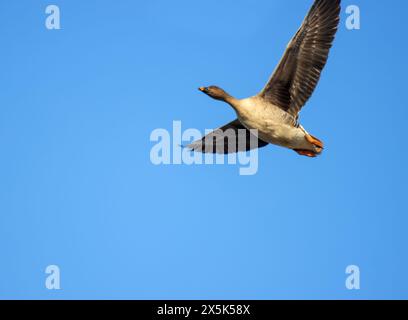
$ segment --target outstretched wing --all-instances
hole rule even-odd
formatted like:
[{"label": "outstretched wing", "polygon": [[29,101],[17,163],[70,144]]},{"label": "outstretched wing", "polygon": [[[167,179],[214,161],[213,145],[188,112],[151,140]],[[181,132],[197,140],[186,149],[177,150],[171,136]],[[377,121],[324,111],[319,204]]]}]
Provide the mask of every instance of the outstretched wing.
[{"label": "outstretched wing", "polygon": [[329,51],[331,47],[339,24],[340,4],[341,0],[316,0],[304,21],[301,27],[289,44],[280,62],[268,83],[259,95],[295,117],[296,117],[315,89],[320,78],[322,70],[327,62]]},{"label": "outstretched wing", "polygon": [[230,154],[264,147],[269,144],[259,139],[241,124],[240,120],[236,120],[214,131],[203,138],[187,146],[187,147],[193,151],[205,153]]}]

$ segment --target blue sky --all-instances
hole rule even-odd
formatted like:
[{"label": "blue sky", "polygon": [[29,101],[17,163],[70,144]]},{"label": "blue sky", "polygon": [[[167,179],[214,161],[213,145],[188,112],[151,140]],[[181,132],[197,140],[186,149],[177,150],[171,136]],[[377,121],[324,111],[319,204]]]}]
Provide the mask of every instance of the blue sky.
[{"label": "blue sky", "polygon": [[[173,120],[181,120],[184,128],[212,129],[234,119],[233,110],[209,99],[197,91],[198,86],[216,84],[240,98],[252,95],[262,88],[312,3],[308,0],[232,0],[197,2],[184,0],[120,1],[50,1],[7,0],[0,3],[1,88],[0,101],[0,298],[75,299],[347,299],[408,298],[408,283],[406,183],[407,179],[405,139],[407,109],[404,101],[407,69],[406,22],[407,1],[343,1],[342,22],[328,63],[316,92],[301,114],[301,124],[327,144],[326,152],[316,160],[300,157],[292,151],[271,146],[259,152],[259,170],[256,176],[240,177],[236,166],[154,166],[150,160],[150,133],[157,128],[171,129]],[[345,6],[359,4],[362,13],[361,30],[351,32],[345,28]],[[45,6],[55,4],[60,7],[62,30],[45,29]],[[359,265],[361,273],[361,291],[350,291],[345,288],[346,266]],[[45,268],[53,263],[61,269],[61,290],[47,290]]]}]

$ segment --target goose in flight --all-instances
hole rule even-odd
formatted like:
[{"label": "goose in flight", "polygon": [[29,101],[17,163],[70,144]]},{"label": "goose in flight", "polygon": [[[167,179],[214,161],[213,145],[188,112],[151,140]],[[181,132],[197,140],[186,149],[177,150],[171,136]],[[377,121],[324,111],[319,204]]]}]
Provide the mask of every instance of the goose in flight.
[{"label": "goose in flight", "polygon": [[[233,97],[217,86],[202,87],[198,89],[215,100],[226,102],[235,110],[238,118],[230,123],[218,129],[206,136],[201,140],[194,142],[187,147],[191,150],[198,152],[227,154],[259,148],[272,144],[291,149],[303,156],[316,157],[323,151],[323,143],[305,130],[298,122],[299,113],[310,97],[316,87],[328,58],[329,52],[339,24],[340,6],[341,0],[315,0],[313,5],[300,28],[288,45],[282,58],[268,82],[260,93],[252,97],[240,100]],[[231,139],[227,132],[232,132],[235,139]]]}]

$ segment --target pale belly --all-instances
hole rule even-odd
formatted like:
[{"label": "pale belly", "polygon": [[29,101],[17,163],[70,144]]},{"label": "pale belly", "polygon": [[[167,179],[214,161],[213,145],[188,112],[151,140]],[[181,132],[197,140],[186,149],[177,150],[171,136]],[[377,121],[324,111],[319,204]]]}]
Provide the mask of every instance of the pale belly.
[{"label": "pale belly", "polygon": [[241,101],[237,109],[237,114],[240,121],[247,129],[258,131],[257,136],[262,140],[269,143],[291,149],[311,150],[315,150],[314,146],[306,140],[305,133],[302,129],[292,126],[293,120],[288,114],[277,107],[262,103],[256,98],[248,98]]},{"label": "pale belly", "polygon": [[305,138],[305,133],[299,128],[284,124],[277,124],[272,121],[268,120],[260,120],[254,121],[250,119],[240,119],[241,123],[246,127],[251,130],[257,130],[257,136],[262,140],[269,143],[283,147],[291,149],[314,150],[314,146],[308,142]]}]

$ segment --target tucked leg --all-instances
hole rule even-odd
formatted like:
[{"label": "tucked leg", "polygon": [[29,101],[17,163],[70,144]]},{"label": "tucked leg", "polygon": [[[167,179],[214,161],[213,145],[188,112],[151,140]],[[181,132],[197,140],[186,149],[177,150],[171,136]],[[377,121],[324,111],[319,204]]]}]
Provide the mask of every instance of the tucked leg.
[{"label": "tucked leg", "polygon": [[306,134],[305,137],[308,142],[321,149],[325,148],[324,147],[324,146],[323,142],[318,139],[315,137],[309,134]]},{"label": "tucked leg", "polygon": [[313,158],[317,157],[317,154],[315,152],[308,150],[301,150],[295,149],[294,151],[298,153],[299,155],[304,156],[305,156]]}]

